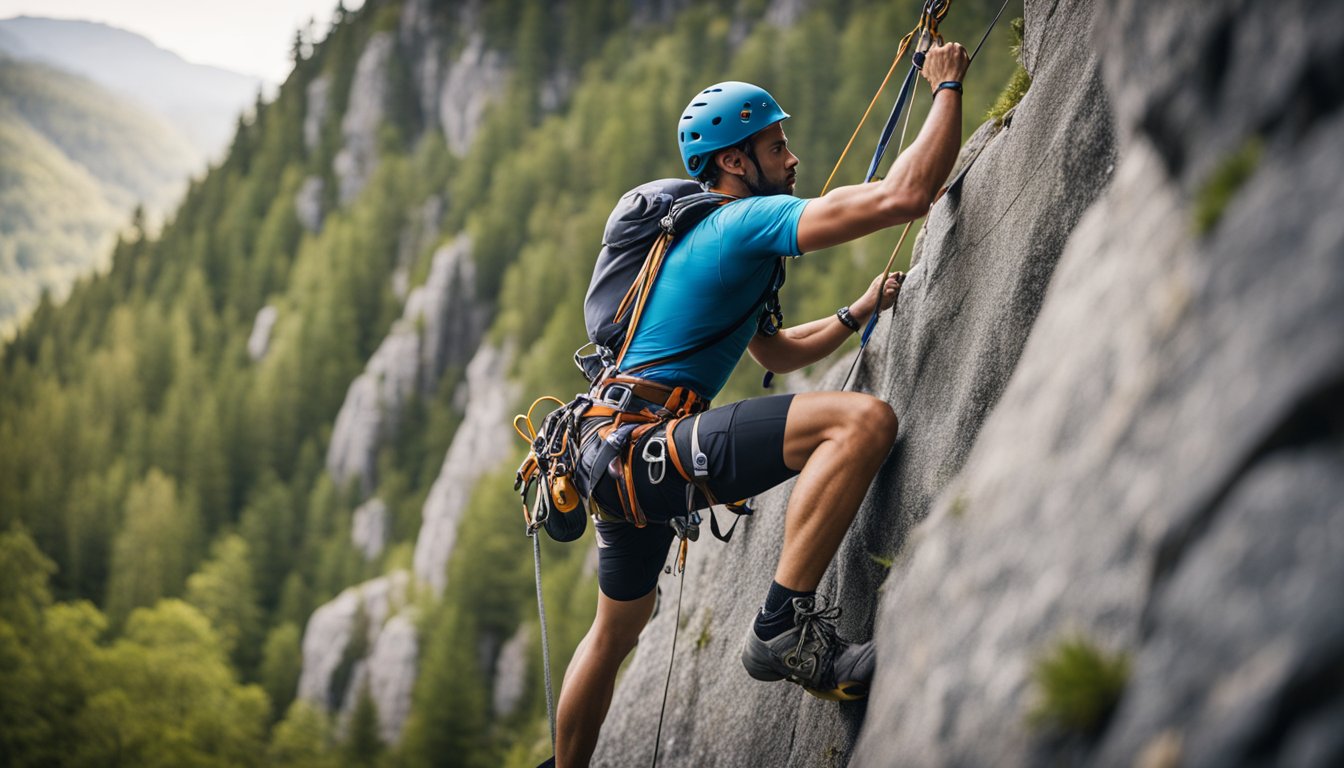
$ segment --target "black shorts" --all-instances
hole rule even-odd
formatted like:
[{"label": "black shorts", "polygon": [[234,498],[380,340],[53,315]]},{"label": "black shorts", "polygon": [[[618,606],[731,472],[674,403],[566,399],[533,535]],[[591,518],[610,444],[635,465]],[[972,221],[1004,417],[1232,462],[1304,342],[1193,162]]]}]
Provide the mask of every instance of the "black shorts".
[{"label": "black shorts", "polygon": [[[637,499],[649,522],[643,529],[626,522],[598,521],[595,526],[599,550],[598,583],[603,594],[615,600],[635,600],[653,591],[675,535],[667,520],[687,513],[687,484],[669,460],[648,462],[643,458],[649,442],[667,438],[665,427],[649,431],[635,448],[634,474]],[[698,433],[700,447],[709,460],[708,488],[721,503],[745,500],[798,474],[785,465],[783,457],[785,426],[793,394],[784,394],[751,399],[712,409],[701,414]],[[615,480],[604,471],[587,469],[597,481],[592,493],[599,505],[620,515]],[[679,456],[688,468],[692,460],[691,438],[693,417],[679,421],[673,435]],[[696,490],[691,504],[697,509],[708,508],[708,501]]]}]

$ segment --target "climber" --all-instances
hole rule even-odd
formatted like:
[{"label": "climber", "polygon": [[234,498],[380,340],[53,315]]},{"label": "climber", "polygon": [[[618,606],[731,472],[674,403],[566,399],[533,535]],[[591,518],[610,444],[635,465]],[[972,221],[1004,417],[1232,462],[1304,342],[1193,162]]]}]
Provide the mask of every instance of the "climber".
[{"label": "climber", "polygon": [[[644,433],[627,475],[648,525],[597,521],[599,597],[596,618],[566,671],[557,711],[557,765],[587,765],[611,701],[616,674],[654,610],[656,583],[675,533],[669,521],[711,501],[744,499],[797,476],[785,515],[783,550],[763,605],[746,634],[742,660],[750,677],[760,680],[787,679],[826,699],[861,699],[874,671],[874,645],[847,642],[836,634],[837,608],[814,593],[897,434],[897,418],[887,402],[853,391],[764,396],[706,410]],[[789,117],[764,89],[743,83],[723,82],[697,94],[678,123],[683,166],[704,187],[736,198],[709,215],[672,246],[623,358],[622,372],[692,346],[738,321],[772,278],[778,258],[820,250],[923,216],[952,168],[960,143],[960,84],[967,65],[966,50],[954,42],[929,49],[922,71],[935,96],[921,133],[881,182],[838,188],[810,201],[793,197],[798,159],[789,149],[782,122]],[[598,384],[596,395],[625,408],[630,401],[655,399],[672,387],[687,387],[705,402],[719,392],[745,349],[768,371],[790,372],[830,355],[874,313],[895,304],[903,276],[877,277],[861,297],[834,315],[772,333],[753,316],[719,342],[685,358],[639,370],[644,386]],[[592,496],[602,508],[621,510],[617,480],[602,467],[589,467]],[[679,469],[693,462],[708,476],[680,476]]]}]

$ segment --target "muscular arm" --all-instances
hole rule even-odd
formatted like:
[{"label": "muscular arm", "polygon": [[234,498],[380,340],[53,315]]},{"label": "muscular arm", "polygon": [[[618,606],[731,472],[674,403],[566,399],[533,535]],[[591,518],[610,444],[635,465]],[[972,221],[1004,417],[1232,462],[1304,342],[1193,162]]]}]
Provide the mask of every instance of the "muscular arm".
[{"label": "muscular arm", "polygon": [[[783,329],[774,336],[755,335],[749,345],[748,350],[756,361],[765,369],[777,373],[787,373],[801,368],[825,357],[838,348],[853,333],[833,315],[804,324]],[[867,322],[866,317],[859,322]]]},{"label": "muscular arm", "polygon": [[[896,160],[889,173],[881,182],[841,187],[808,202],[799,222],[798,242],[801,252],[811,252],[853,240],[881,229],[910,221],[925,214],[953,166],[960,144],[961,94],[951,91],[937,93],[929,114],[916,140]],[[929,50],[923,74],[932,87],[944,80],[959,80],[964,76],[966,57],[965,50],[955,43]]]},{"label": "muscular arm", "polygon": [[[840,347],[854,333],[833,315],[804,324],[783,329],[774,336],[755,335],[747,348],[756,361],[765,368],[776,373],[788,373],[822,359]],[[877,301],[876,293],[882,277],[878,276],[863,297],[850,305],[851,313],[861,328],[866,324]],[[887,278],[881,302],[881,309],[889,308],[897,299],[904,274],[896,273]]]}]

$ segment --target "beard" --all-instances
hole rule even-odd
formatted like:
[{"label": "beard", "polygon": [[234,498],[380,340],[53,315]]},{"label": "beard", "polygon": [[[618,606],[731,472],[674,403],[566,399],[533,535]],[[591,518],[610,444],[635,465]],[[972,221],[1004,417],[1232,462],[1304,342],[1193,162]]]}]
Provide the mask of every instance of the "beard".
[{"label": "beard", "polygon": [[794,186],[797,175],[789,171],[780,181],[771,180],[763,174],[758,174],[755,182],[744,178],[744,182],[750,191],[757,196],[790,195],[794,194]]}]

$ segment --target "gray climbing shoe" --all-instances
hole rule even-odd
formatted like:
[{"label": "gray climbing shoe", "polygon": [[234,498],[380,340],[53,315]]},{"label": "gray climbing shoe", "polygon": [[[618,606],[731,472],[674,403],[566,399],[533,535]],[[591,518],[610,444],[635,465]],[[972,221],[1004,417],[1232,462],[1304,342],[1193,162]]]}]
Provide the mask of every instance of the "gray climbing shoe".
[{"label": "gray climbing shoe", "polygon": [[839,637],[835,623],[841,612],[839,607],[828,608],[817,598],[795,598],[792,602],[795,627],[768,641],[760,639],[753,628],[749,628],[742,654],[742,663],[752,678],[764,681],[789,680],[803,686],[808,693],[824,699],[846,702],[866,697],[875,667],[875,652],[871,641],[859,644],[851,643]]}]

